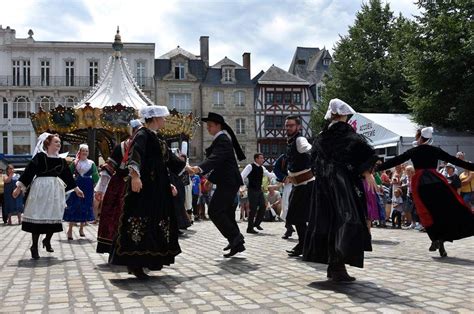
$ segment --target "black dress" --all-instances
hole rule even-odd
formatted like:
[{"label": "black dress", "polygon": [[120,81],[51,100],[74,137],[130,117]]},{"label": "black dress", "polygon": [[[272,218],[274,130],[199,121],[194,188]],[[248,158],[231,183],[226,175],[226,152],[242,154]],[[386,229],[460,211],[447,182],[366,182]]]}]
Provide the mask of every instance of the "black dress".
[{"label": "black dress", "polygon": [[109,257],[109,263],[117,265],[125,265],[135,267],[145,267],[151,270],[160,270],[163,266],[174,263],[174,259],[181,251],[178,241],[178,229],[170,186],[169,173],[169,167],[175,172],[184,169],[185,163],[171,153],[166,144],[156,133],[147,128],[141,128],[137,133],[131,145],[128,162],[129,166],[139,169],[142,185],[141,191],[137,193],[131,190],[131,179],[127,183],[123,211],[119,221],[118,234],[113,244],[112,252]]},{"label": "black dress", "polygon": [[366,223],[367,210],[363,184],[361,174],[373,167],[377,159],[375,152],[363,136],[357,134],[349,124],[342,122],[336,122],[317,136],[313,144],[312,154],[316,179],[312,191],[310,214],[302,260],[327,264],[347,264],[363,268],[364,251],[371,251],[371,239]]},{"label": "black dress", "polygon": [[412,187],[412,195],[416,210],[422,224],[425,228],[431,240],[451,241],[467,237],[474,235],[474,216],[470,208],[468,208],[461,197],[449,184],[445,177],[436,171],[438,160],[442,160],[472,171],[474,171],[474,164],[462,160],[450,155],[438,147],[427,145],[421,145],[411,149],[400,155],[391,159],[378,167],[379,171],[391,168],[406,161],[411,160],[416,171],[411,181]]}]

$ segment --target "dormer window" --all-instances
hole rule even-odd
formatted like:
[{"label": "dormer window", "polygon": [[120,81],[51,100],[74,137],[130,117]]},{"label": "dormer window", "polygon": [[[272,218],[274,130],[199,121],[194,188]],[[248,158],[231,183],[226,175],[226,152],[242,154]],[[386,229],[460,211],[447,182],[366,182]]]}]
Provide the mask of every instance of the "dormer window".
[{"label": "dormer window", "polygon": [[323,59],[323,65],[325,66],[329,66],[330,64],[331,59],[329,58],[325,58],[327,59]]},{"label": "dormer window", "polygon": [[224,81],[229,82],[233,81],[232,80],[232,70],[230,69],[224,69]]},{"label": "dormer window", "polygon": [[182,80],[184,80],[185,77],[184,74],[185,67],[183,63],[177,63],[175,66],[175,79]]}]

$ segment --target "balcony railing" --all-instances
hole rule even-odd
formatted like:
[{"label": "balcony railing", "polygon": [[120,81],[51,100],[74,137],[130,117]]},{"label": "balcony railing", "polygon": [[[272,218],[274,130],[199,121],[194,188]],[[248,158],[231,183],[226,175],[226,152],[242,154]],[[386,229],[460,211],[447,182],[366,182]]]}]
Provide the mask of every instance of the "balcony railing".
[{"label": "balcony railing", "polygon": [[[11,86],[22,87],[70,87],[91,88],[98,80],[93,80],[88,76],[76,76],[72,77],[60,76],[51,76],[46,78],[39,76],[20,77],[6,76],[0,76],[0,87],[4,86],[13,87]],[[154,80],[153,77],[144,77],[136,79],[137,83],[141,88],[146,89],[152,89]]]}]

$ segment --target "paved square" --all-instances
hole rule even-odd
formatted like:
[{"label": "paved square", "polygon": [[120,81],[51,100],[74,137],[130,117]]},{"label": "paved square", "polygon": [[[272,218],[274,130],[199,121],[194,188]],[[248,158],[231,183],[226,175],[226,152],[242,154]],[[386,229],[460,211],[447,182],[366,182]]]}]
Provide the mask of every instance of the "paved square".
[{"label": "paved square", "polygon": [[[284,240],[280,237],[284,230],[284,223],[263,223],[264,231],[258,235],[246,235],[246,251],[229,260],[222,257],[222,248],[227,244],[210,221],[196,222],[180,241],[183,253],[177,257],[176,264],[159,272],[152,272],[153,279],[141,282],[124,272],[124,268],[107,265],[108,256],[95,253],[97,225],[90,225],[85,228],[87,239],[79,238],[75,228],[75,240],[68,241],[65,233],[55,234],[51,243],[56,252],[50,254],[40,248],[41,260],[30,260],[31,235],[22,231],[18,225],[0,225],[0,273],[0,312],[70,313],[75,312],[175,312],[179,313],[222,312],[253,312],[257,313],[302,312],[312,313],[325,312],[347,313],[352,312],[392,313],[449,312],[474,313],[474,237],[445,244],[449,257],[441,259],[436,252],[428,252],[429,240],[426,234],[410,230],[372,229],[374,251],[366,254],[365,269],[349,268],[349,273],[357,277],[357,282],[338,285],[326,280],[325,265],[307,263],[288,257],[284,251],[295,245],[295,240]],[[246,225],[239,223],[240,229],[244,232]]]}]

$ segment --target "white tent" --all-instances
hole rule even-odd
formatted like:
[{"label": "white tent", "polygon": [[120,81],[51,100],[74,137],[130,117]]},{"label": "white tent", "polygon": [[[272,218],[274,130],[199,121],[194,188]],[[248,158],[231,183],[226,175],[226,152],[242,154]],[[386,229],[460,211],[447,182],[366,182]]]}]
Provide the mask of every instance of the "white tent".
[{"label": "white tent", "polygon": [[[381,156],[390,157],[400,154],[411,148],[417,128],[422,127],[412,121],[411,115],[407,114],[393,114],[371,113],[357,113],[351,118],[349,122],[359,134],[365,135],[369,140],[371,145],[376,149]],[[474,160],[474,137],[471,133],[450,131],[435,128],[433,145],[439,146],[450,154],[454,154],[459,151],[465,152],[468,159]]]}]

